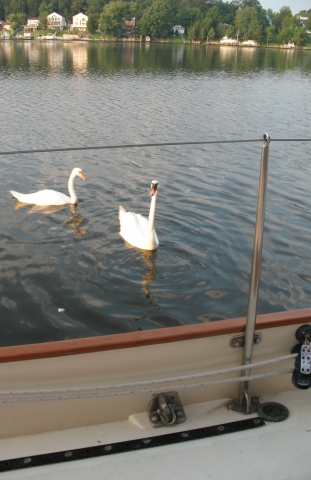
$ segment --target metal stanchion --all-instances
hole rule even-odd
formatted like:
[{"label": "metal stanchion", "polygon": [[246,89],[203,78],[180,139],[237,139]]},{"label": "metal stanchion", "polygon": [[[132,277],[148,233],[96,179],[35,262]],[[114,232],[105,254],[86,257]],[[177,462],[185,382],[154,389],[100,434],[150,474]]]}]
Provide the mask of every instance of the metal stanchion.
[{"label": "metal stanchion", "polygon": [[[262,136],[264,141],[262,148],[260,176],[258,194],[257,210],[255,231],[250,285],[248,303],[243,360],[243,365],[248,365],[252,363],[252,356],[256,323],[256,318],[259,286],[262,251],[264,226],[267,181],[270,137],[267,133]],[[239,399],[234,400],[227,405],[227,409],[246,414],[253,413],[257,407],[257,398],[251,398],[248,391],[248,381],[241,382]],[[246,369],[241,376],[250,376],[250,369]]]}]

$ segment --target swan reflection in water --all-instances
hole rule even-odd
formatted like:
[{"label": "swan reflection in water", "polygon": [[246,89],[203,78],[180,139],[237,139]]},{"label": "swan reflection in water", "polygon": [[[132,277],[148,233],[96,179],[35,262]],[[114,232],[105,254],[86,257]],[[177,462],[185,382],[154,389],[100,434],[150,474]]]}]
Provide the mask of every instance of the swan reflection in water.
[{"label": "swan reflection in water", "polygon": [[158,309],[160,309],[160,306],[150,299],[150,291],[148,287],[154,280],[155,278],[155,262],[154,262],[156,255],[156,251],[150,251],[144,250],[146,251],[141,251],[143,260],[148,267],[148,268],[147,272],[143,275],[142,280],[142,288],[145,293],[146,298],[150,300],[147,302],[154,306]]},{"label": "swan reflection in water", "polygon": [[74,227],[73,232],[75,234],[76,238],[80,238],[84,236],[88,230],[80,228],[79,224],[80,225],[82,226],[84,224],[85,220],[81,215],[76,212],[76,205],[70,205],[70,209],[73,214],[74,215],[68,219],[65,223],[66,226],[72,226]]},{"label": "swan reflection in water", "polygon": [[[71,213],[74,215],[68,219],[65,223],[66,226],[74,227],[73,232],[76,238],[81,238],[86,234],[87,230],[79,227],[86,221],[81,215],[77,213],[77,205],[70,204],[69,206]],[[30,209],[29,208],[29,213],[41,213],[47,215],[56,213],[65,208],[69,205],[43,206],[32,205]],[[16,210],[24,207],[29,206],[29,204],[23,203],[18,201],[14,208]]]},{"label": "swan reflection in water", "polygon": [[[32,205],[30,209],[27,211],[30,213],[34,213],[51,214],[55,213],[59,211],[65,207],[65,205],[60,205],[42,206]],[[17,210],[24,207],[29,207],[29,204],[23,202],[17,201],[14,207],[15,210]]]}]

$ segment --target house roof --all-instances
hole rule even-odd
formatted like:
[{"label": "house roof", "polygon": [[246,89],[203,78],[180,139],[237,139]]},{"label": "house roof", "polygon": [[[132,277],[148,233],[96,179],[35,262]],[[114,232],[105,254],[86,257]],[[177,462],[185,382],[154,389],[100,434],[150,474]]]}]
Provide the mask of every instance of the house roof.
[{"label": "house roof", "polygon": [[59,17],[64,18],[64,17],[56,12],[53,12],[50,14],[46,16],[49,17],[55,15]]},{"label": "house roof", "polygon": [[89,17],[85,14],[81,12],[80,13],[73,15],[73,18],[78,16],[82,16],[87,18]]}]

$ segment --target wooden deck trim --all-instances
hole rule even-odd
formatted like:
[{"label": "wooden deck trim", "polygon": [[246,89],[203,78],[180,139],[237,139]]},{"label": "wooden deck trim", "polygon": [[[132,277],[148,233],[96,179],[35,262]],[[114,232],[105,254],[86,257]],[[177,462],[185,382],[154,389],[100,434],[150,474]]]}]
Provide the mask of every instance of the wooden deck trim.
[{"label": "wooden deck trim", "polygon": [[[195,339],[222,335],[227,334],[233,334],[242,332],[245,328],[246,318],[242,318],[176,327],[164,328],[162,329],[94,337],[27,345],[4,347],[0,348],[0,363],[72,355],[94,352],[104,351],[151,345]],[[299,324],[311,323],[311,308],[305,309],[261,315],[257,316],[256,330]]]}]

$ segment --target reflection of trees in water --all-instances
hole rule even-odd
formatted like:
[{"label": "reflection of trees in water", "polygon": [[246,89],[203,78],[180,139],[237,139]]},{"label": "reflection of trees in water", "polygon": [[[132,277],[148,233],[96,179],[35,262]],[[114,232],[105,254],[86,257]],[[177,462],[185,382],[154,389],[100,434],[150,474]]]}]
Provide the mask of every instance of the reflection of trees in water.
[{"label": "reflection of trees in water", "polygon": [[[55,44],[32,42],[29,50],[30,43],[4,42],[0,44],[1,64],[2,69],[7,65],[13,70],[31,70],[34,64],[42,70],[53,70],[57,64],[57,72],[65,71],[75,73],[75,69],[86,71],[90,74],[100,72],[114,72],[135,67],[135,72],[145,75],[146,71],[152,71],[154,75],[162,75],[163,72],[179,70],[182,65],[185,71],[194,72],[223,71],[224,67],[230,71],[243,74],[248,71],[267,69],[276,73],[297,67],[304,71],[309,71],[310,51],[288,53],[280,49],[247,48],[239,47],[234,47],[234,55],[232,55],[232,46],[228,54],[223,47],[209,45],[204,48],[191,45],[155,45],[142,47],[139,43],[127,44],[98,42],[99,44],[90,44],[86,42],[82,45],[67,44],[60,41]],[[162,52],[166,55],[158,54]]]}]

